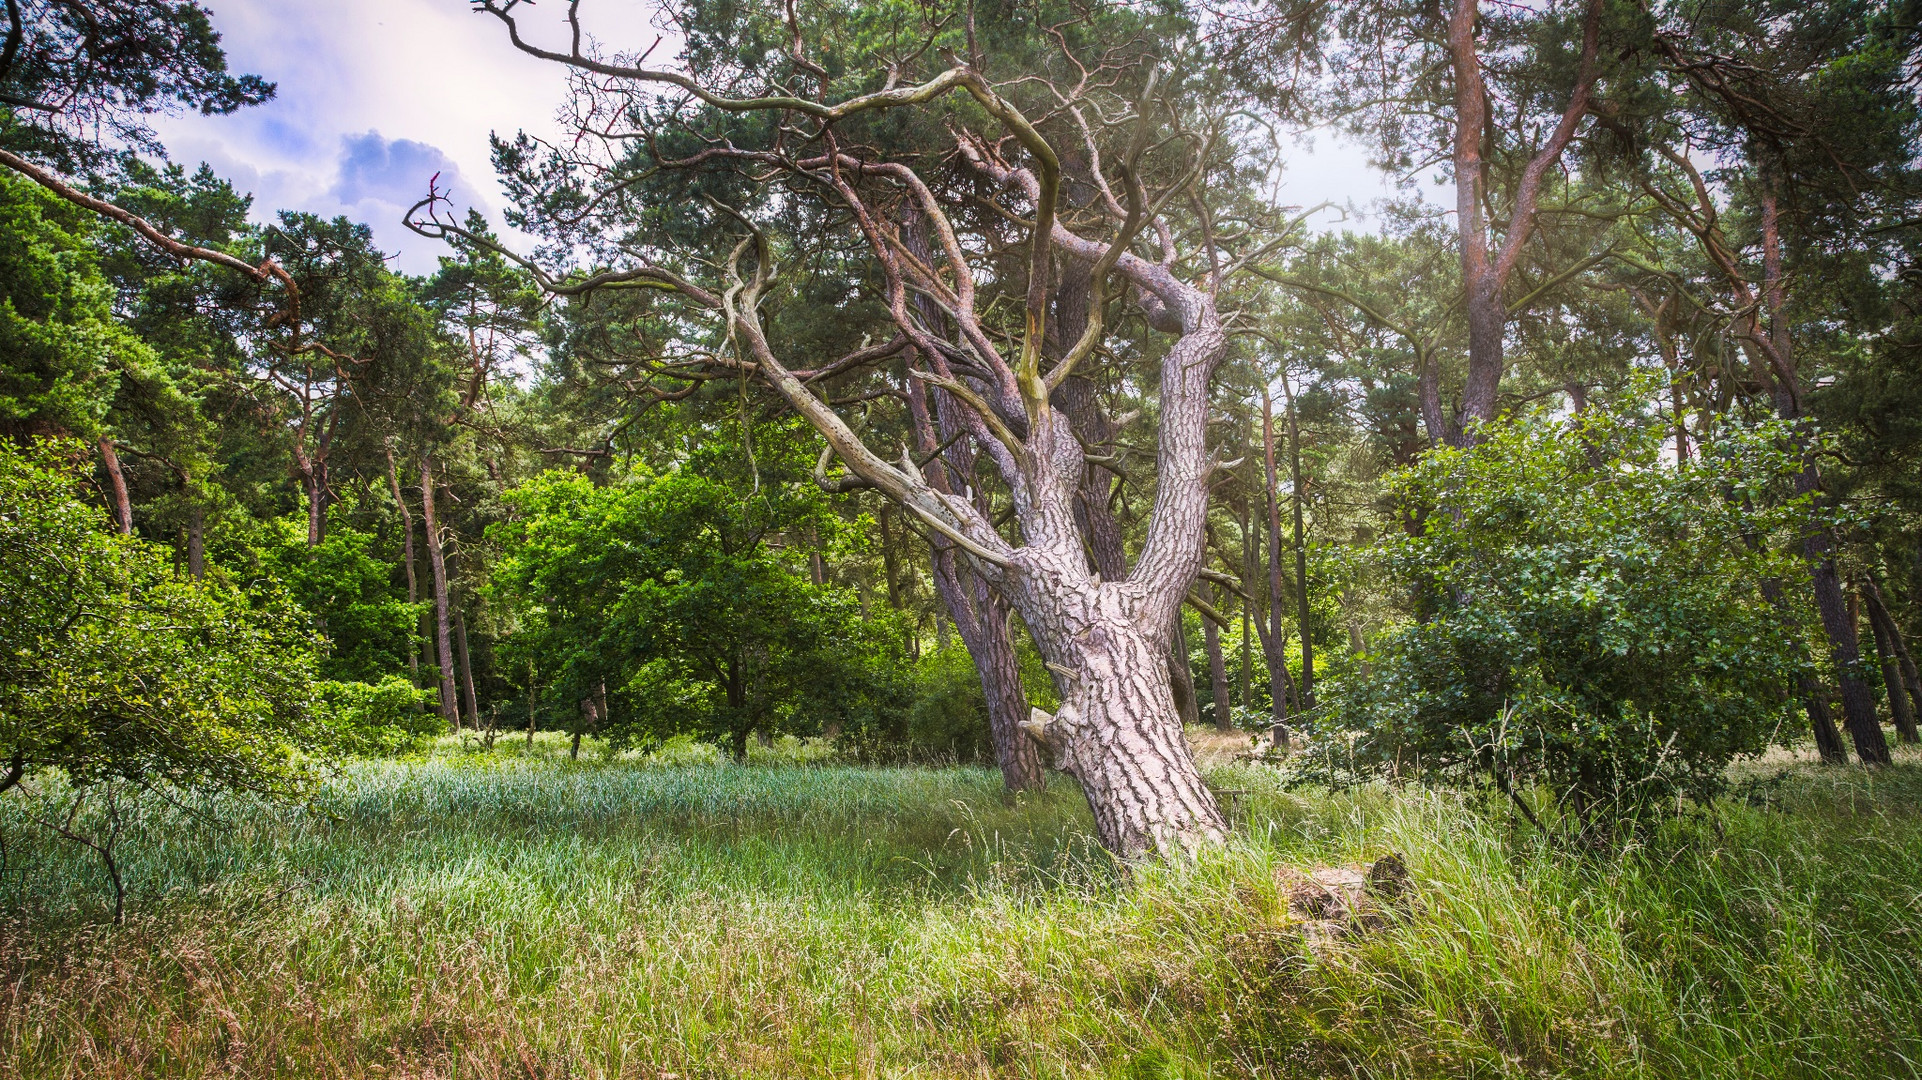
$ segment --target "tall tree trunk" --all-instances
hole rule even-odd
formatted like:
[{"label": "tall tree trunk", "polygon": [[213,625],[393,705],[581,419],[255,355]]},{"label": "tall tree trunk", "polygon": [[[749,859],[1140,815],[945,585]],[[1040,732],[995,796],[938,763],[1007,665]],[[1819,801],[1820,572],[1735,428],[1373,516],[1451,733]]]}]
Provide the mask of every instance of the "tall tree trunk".
[{"label": "tall tree trunk", "polygon": [[1859,595],[1865,600],[1890,707],[1891,716],[1901,741],[1908,744],[1922,741],[1922,735],[1918,735],[1916,715],[1904,683],[1897,643],[1899,632],[1877,596],[1869,592],[1873,585],[1867,582]]},{"label": "tall tree trunk", "polygon": [[1286,658],[1285,595],[1281,565],[1282,548],[1279,510],[1278,483],[1272,405],[1266,386],[1263,386],[1263,448],[1265,471],[1265,493],[1268,533],[1268,618],[1266,628],[1261,637],[1269,672],[1273,721],[1277,728],[1277,745],[1282,743],[1281,729],[1289,718],[1292,681]]},{"label": "tall tree trunk", "polygon": [[1301,464],[1299,427],[1295,404],[1284,373],[1283,388],[1288,397],[1287,402],[1290,444],[1292,499],[1298,626],[1303,662],[1298,713],[1314,709],[1314,658],[1308,585],[1303,509],[1304,481]]},{"label": "tall tree trunk", "polygon": [[476,731],[480,728],[477,703],[477,695],[472,676],[468,638],[465,625],[464,610],[461,605],[453,605],[453,616],[460,668],[460,680],[465,693],[465,709],[469,726]]},{"label": "tall tree trunk", "polygon": [[[1805,671],[1798,680],[1796,690],[1801,695],[1820,758],[1825,765],[1846,765],[1848,757],[1828,706],[1826,688],[1813,673]],[[1780,582],[1772,578],[1761,582],[1761,592],[1770,605],[1783,614],[1785,621],[1794,618]],[[1761,540],[1755,535],[1744,535],[1744,541],[1752,550],[1760,548]]]},{"label": "tall tree trunk", "polygon": [[1891,761],[1889,748],[1874,708],[1872,695],[1862,675],[1859,645],[1855,627],[1850,617],[1834,559],[1829,554],[1826,534],[1818,534],[1805,541],[1805,550],[1814,567],[1813,580],[1818,611],[1831,644],[1831,656],[1837,672],[1842,696],[1845,726],[1854,744],[1858,760],[1866,766],[1886,765]]},{"label": "tall tree trunk", "polygon": [[[1862,765],[1887,765],[1891,756],[1873,704],[1872,695],[1861,671],[1859,641],[1832,553],[1832,539],[1819,525],[1804,538],[1804,555],[1811,567],[1811,582],[1817,609],[1826,633],[1841,692],[1845,725]],[[1804,422],[1802,389],[1794,355],[1790,323],[1785,312],[1785,283],[1780,240],[1778,207],[1773,189],[1763,190],[1762,223],[1764,278],[1762,294],[1771,323],[1764,338],[1756,314],[1749,315],[1751,334],[1743,346],[1764,361],[1761,369],[1771,388],[1778,416],[1799,425]],[[1815,459],[1804,438],[1804,463],[1794,482],[1796,494],[1813,496],[1818,505],[1827,501]]]},{"label": "tall tree trunk", "polygon": [[1489,101],[1477,47],[1478,0],[1456,0],[1447,20],[1447,44],[1452,71],[1455,108],[1453,167],[1469,349],[1468,372],[1462,400],[1462,431],[1443,425],[1459,442],[1474,440],[1473,422],[1493,419],[1500,381],[1505,369],[1503,342],[1508,314],[1503,291],[1535,223],[1535,210],[1542,182],[1559,159],[1588,110],[1597,71],[1602,0],[1588,0],[1579,67],[1569,104],[1537,153],[1529,161],[1516,185],[1508,229],[1498,248],[1492,245],[1484,207],[1486,173],[1482,152],[1490,122]]},{"label": "tall tree trunk", "polygon": [[103,435],[98,442],[109,487],[110,509],[116,530],[123,535],[131,535],[133,530],[133,519],[128,488],[123,470],[112,439]]},{"label": "tall tree trunk", "polygon": [[187,557],[189,573],[194,580],[203,579],[205,572],[205,546],[204,509],[197,500],[191,507],[187,538]]},{"label": "tall tree trunk", "polygon": [[1243,558],[1242,579],[1247,595],[1241,603],[1241,630],[1236,703],[1244,710],[1251,708],[1252,676],[1251,642],[1254,636],[1252,629],[1253,607],[1252,597],[1255,593],[1256,569],[1259,565],[1258,540],[1253,532],[1250,506],[1253,498],[1244,498],[1241,508],[1240,531],[1243,543]]},{"label": "tall tree trunk", "polygon": [[[879,458],[773,351],[747,297],[730,320],[764,379],[821,434],[851,472],[912,509],[935,531],[967,549],[978,570],[1022,617],[1063,701],[1057,715],[1029,727],[1060,767],[1081,783],[1102,845],[1122,860],[1155,853],[1189,852],[1224,840],[1228,826],[1184,739],[1166,671],[1175,621],[1205,557],[1205,529],[1211,478],[1219,465],[1208,444],[1209,385],[1229,343],[1211,295],[1130,254],[1116,265],[1152,292],[1150,324],[1179,333],[1160,361],[1154,499],[1138,556],[1127,577],[1117,581],[1094,572],[1075,504],[1090,462],[1067,417],[1050,402],[1051,385],[1039,372],[1050,272],[1046,237],[1062,245],[1067,258],[1094,263],[1106,248],[1074,236],[1057,222],[1033,248],[1028,274],[1027,341],[1017,368],[995,361],[994,406],[948,372],[945,352],[934,346],[917,352],[931,368],[910,381],[909,406],[923,454],[932,458],[936,439],[916,390],[925,383],[981,402],[970,427],[1009,486],[1022,540],[1012,543],[975,504],[909,459],[896,468]],[[1000,175],[1053,214],[1054,188],[1019,170]],[[906,333],[925,338],[923,320],[909,318],[898,276],[890,284],[896,320]],[[971,166],[994,176],[1002,163],[965,139],[958,148]],[[1025,436],[1007,429],[1008,417],[1024,426]],[[841,195],[859,201],[843,184]]]},{"label": "tall tree trunk", "polygon": [[325,540],[328,482],[325,458],[310,455],[297,447],[295,455],[295,472],[301,484],[308,515],[308,547],[318,547]]},{"label": "tall tree trunk", "polygon": [[[391,491],[402,522],[402,547],[410,607],[416,607],[419,603],[413,518],[400,483],[393,453],[390,446],[385,455]],[[410,669],[410,683],[417,688],[420,684],[419,665],[419,640],[420,620],[416,618],[415,634],[408,635],[408,661]]]},{"label": "tall tree trunk", "polygon": [[[1093,565],[1104,580],[1122,580],[1128,573],[1122,530],[1110,507],[1114,478],[1107,469],[1090,463],[1084,467],[1074,506],[1077,522],[1084,533]],[[1052,401],[1069,419],[1072,430],[1084,447],[1101,447],[1113,442],[1118,430],[1101,408],[1091,381],[1080,377],[1070,377],[1053,393]],[[1199,726],[1200,716],[1190,663],[1178,618],[1166,664],[1172,694],[1183,723]],[[1063,283],[1058,311],[1085,311],[1087,277],[1085,266]],[[1057,331],[1064,337],[1080,335],[1085,318],[1063,319]]]},{"label": "tall tree trunk", "polygon": [[1202,622],[1204,637],[1204,648],[1208,659],[1216,730],[1226,733],[1235,730],[1225,658],[1221,642],[1220,629],[1212,620],[1204,618]]},{"label": "tall tree trunk", "polygon": [[[1899,626],[1889,611],[1878,584],[1872,578],[1865,581],[1864,591],[1872,618],[1880,618],[1896,658],[1902,682],[1910,699],[1912,716],[1922,715],[1922,681]],[[1912,733],[1904,741],[1913,741]]]},{"label": "tall tree trunk", "polygon": [[435,510],[435,480],[432,455],[423,455],[421,462],[420,489],[423,511],[423,526],[426,537],[432,578],[437,656],[439,661],[440,711],[450,729],[458,731],[460,726],[450,629],[447,577],[443,551]]}]

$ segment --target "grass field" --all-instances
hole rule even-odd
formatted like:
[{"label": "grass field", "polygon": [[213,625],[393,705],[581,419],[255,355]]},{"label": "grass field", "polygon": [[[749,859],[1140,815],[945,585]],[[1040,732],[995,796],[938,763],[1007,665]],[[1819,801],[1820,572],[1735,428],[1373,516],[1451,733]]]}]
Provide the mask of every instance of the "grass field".
[{"label": "grass field", "polygon": [[[1235,842],[1196,865],[1119,873],[1089,841],[1087,811],[1069,782],[1011,803],[989,770],[559,760],[554,742],[528,753],[506,743],[484,756],[447,744],[423,760],[356,764],[327,786],[313,811],[234,804],[154,814],[126,847],[130,913],[119,928],[103,922],[104,879],[89,853],[49,841],[11,816],[0,821],[14,875],[1,942],[0,1075],[26,1077],[1059,1077],[1909,1077],[1922,1073],[1922,769],[1913,757],[1877,776],[1796,765],[1759,806],[1731,802],[1622,852],[1569,856],[1447,794],[1415,790],[1287,794],[1259,767],[1216,766],[1216,786],[1242,790]],[[1289,868],[1362,862],[1393,851],[1405,857],[1416,889],[1381,930],[1311,948],[1285,902]]]}]

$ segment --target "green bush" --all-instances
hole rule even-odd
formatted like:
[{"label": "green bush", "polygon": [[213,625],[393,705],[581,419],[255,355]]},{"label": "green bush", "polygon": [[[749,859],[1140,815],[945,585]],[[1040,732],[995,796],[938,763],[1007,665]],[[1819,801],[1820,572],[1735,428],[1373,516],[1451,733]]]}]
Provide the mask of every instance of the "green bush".
[{"label": "green bush", "polygon": [[978,672],[967,649],[958,646],[925,654],[916,668],[915,697],[907,711],[906,740],[917,754],[949,759],[958,762],[993,762],[993,750],[987,707]]},{"label": "green bush", "polygon": [[434,707],[434,693],[416,688],[402,676],[388,675],[375,685],[362,682],[321,682],[316,685],[317,701],[344,745],[352,751],[369,755],[392,754],[418,748],[431,738],[446,733],[445,721]]},{"label": "green bush", "polygon": [[1781,427],[1729,428],[1703,440],[1698,458],[1679,464],[1663,459],[1661,430],[1597,408],[1569,421],[1542,413],[1482,428],[1482,441],[1470,449],[1437,449],[1399,480],[1400,499],[1427,512],[1420,535],[1393,537],[1372,554],[1412,593],[1425,618],[1382,641],[1372,676],[1341,679],[1328,692],[1336,723],[1321,749],[1359,764],[1514,790],[1517,785],[1543,785],[1581,825],[1644,814],[1684,796],[1704,801],[1723,785],[1730,761],[1784,739],[1794,718],[1788,687],[1808,655],[1794,612],[1770,604],[1764,583],[1777,581],[1792,596],[1800,562],[1780,551],[1807,521],[1806,504],[1783,496],[1800,463]]},{"label": "green bush", "polygon": [[121,781],[139,788],[226,789],[287,793],[304,789],[310,778],[297,763],[297,751],[323,751],[330,740],[312,705],[315,640],[301,612],[269,581],[241,589],[216,572],[197,582],[176,570],[169,551],[140,539],[114,534],[102,510],[82,500],[73,463],[86,453],[76,444],[43,442],[24,451],[0,442],[0,593],[7,607],[0,624],[0,790],[47,769],[59,769],[76,788]]}]

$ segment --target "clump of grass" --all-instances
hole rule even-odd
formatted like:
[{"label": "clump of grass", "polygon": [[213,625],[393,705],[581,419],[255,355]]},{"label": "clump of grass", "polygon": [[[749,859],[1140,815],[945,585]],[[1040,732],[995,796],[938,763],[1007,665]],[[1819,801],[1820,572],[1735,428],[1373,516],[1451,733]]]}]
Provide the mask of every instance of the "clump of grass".
[{"label": "clump of grass", "polygon": [[[420,760],[357,764],[332,781],[311,811],[233,802],[156,814],[127,860],[135,915],[120,928],[101,923],[98,870],[4,819],[11,857],[34,867],[1,934],[0,1072],[18,1076],[681,1077],[893,1076],[1148,1077],[1315,1076],[1880,1077],[1917,1075],[1922,991],[1922,768],[1909,761],[1878,774],[1803,769],[1772,788],[1768,809],[1729,802],[1614,853],[1571,856],[1447,793],[1415,789],[1288,793],[1261,767],[1217,768],[1216,785],[1247,791],[1235,842],[1195,864],[1117,871],[1094,845],[1080,795],[1059,778],[1045,795],[1008,799],[991,770],[655,763],[503,753],[445,748]],[[1283,871],[1292,866],[1359,862],[1401,852],[1417,887],[1381,931],[1312,949],[1287,911]]]}]

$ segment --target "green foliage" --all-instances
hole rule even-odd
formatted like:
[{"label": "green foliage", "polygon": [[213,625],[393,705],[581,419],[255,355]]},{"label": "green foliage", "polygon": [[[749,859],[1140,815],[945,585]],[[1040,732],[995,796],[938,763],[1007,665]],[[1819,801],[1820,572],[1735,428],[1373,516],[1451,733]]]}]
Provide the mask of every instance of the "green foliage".
[{"label": "green foliage", "polygon": [[420,622],[420,609],[395,593],[391,565],[374,554],[375,536],[336,523],[317,547],[307,546],[304,520],[282,519],[271,526],[261,556],[263,566],[312,619],[328,643],[319,665],[322,679],[374,683],[405,669],[408,644]]},{"label": "green foliage", "polygon": [[121,145],[156,151],[160,146],[144,120],[150,114],[187,107],[208,115],[223,114],[270,99],[275,87],[256,75],[231,75],[208,10],[196,0],[120,0],[81,2],[18,0],[8,4],[9,30],[0,60],[0,145],[65,167],[101,165]]},{"label": "green foliage", "polygon": [[146,346],[112,317],[113,290],[101,272],[93,245],[97,230],[90,216],[24,181],[0,176],[0,434],[96,435],[105,420],[122,368],[146,366],[152,359]]},{"label": "green foliage", "polygon": [[355,682],[322,682],[316,685],[316,695],[320,708],[346,749],[368,755],[391,754],[422,747],[427,739],[445,733],[445,723],[434,706],[432,691],[418,689],[402,676],[388,675],[377,683]]},{"label": "green foliage", "polygon": [[1800,464],[1783,427],[1726,427],[1680,467],[1662,459],[1660,429],[1593,408],[1568,422],[1541,412],[1483,429],[1483,442],[1468,450],[1434,450],[1399,482],[1404,503],[1428,510],[1420,536],[1396,535],[1377,552],[1426,617],[1382,643],[1372,677],[1351,675],[1334,689],[1332,707],[1362,761],[1499,786],[1542,783],[1581,819],[1643,813],[1683,795],[1702,800],[1720,790],[1730,761],[1781,739],[1792,710],[1787,690],[1807,657],[1794,616],[1765,597],[1767,583],[1791,589],[1799,566],[1772,547],[1806,520],[1806,503],[1782,497]]},{"label": "green foliage", "polygon": [[0,620],[0,758],[9,762],[12,778],[58,767],[77,785],[118,778],[143,786],[210,787],[284,793],[299,786],[305,775],[295,753],[325,746],[325,730],[310,707],[314,642],[298,609],[268,583],[243,589],[214,576],[196,582],[176,573],[164,548],[112,534],[101,512],[76,496],[77,478],[61,457],[78,452],[71,445],[43,442],[24,452],[0,443],[0,595],[6,596],[7,616]]},{"label": "green foliage", "polygon": [[903,688],[890,659],[901,638],[891,619],[862,619],[856,599],[843,590],[813,585],[796,563],[799,552],[774,548],[775,530],[790,545],[832,523],[812,499],[778,489],[743,498],[723,483],[685,468],[658,477],[600,488],[581,476],[548,473],[504,496],[519,517],[489,531],[504,553],[494,579],[497,595],[520,611],[524,630],[511,648],[538,665],[566,701],[597,694],[603,685],[613,698],[606,728],[624,741],[646,744],[686,731],[717,739],[742,756],[750,732],[814,734],[825,730],[886,728]]}]

